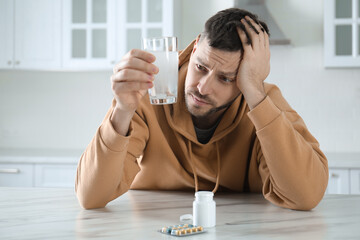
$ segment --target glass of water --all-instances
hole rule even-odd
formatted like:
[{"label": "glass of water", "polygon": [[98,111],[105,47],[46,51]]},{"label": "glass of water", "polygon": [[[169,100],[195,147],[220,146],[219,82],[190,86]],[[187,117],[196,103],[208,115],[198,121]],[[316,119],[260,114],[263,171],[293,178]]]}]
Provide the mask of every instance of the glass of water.
[{"label": "glass of water", "polygon": [[153,64],[159,68],[159,72],[155,76],[154,82],[154,86],[149,90],[149,95],[151,104],[161,105],[162,104],[172,104],[176,102],[177,98],[178,76],[178,60],[177,37],[156,37],[154,38],[143,38],[143,49],[155,55],[156,59]]}]

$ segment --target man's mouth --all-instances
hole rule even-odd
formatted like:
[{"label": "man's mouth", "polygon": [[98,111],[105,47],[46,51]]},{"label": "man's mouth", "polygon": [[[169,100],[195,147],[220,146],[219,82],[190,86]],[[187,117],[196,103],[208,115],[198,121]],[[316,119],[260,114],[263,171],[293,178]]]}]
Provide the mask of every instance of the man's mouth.
[{"label": "man's mouth", "polygon": [[190,94],[193,100],[196,104],[201,106],[211,104],[209,103],[208,102],[203,100],[204,99],[199,98],[193,94],[192,93]]}]

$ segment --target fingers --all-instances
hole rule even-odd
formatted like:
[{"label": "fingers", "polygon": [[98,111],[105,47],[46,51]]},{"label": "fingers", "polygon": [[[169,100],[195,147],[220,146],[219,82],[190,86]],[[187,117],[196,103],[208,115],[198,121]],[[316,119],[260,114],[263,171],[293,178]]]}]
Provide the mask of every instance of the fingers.
[{"label": "fingers", "polygon": [[146,90],[152,87],[154,83],[150,82],[117,82],[114,84],[112,84],[112,89],[114,93],[118,96],[119,96],[124,93],[135,92],[143,90]]},{"label": "fingers", "polygon": [[264,29],[264,42],[265,40],[264,44],[266,49],[269,49],[269,43],[270,45],[269,40],[269,36],[265,31]]},{"label": "fingers", "polygon": [[245,16],[244,21],[245,19],[244,23],[247,24],[244,26],[248,26],[248,29],[253,31],[250,32],[255,32],[257,35],[262,32],[261,28],[251,17],[247,16]]},{"label": "fingers", "polygon": [[248,52],[252,48],[247,35],[246,35],[245,31],[239,28],[237,28],[237,30],[238,34],[243,46],[244,52]]},{"label": "fingers", "polygon": [[129,82],[134,81],[145,82],[149,82],[153,81],[154,77],[152,74],[145,73],[145,72],[133,69],[125,69],[113,74],[111,77],[112,82]]},{"label": "fingers", "polygon": [[149,52],[143,50],[137,49],[133,49],[129,51],[125,56],[130,57],[135,57],[151,63],[155,61],[155,56]]},{"label": "fingers", "polygon": [[117,64],[115,66],[113,70],[113,74],[111,77],[111,85],[114,93],[119,96],[120,94],[125,93],[134,92],[151,88],[153,86],[154,74],[158,73],[159,69],[152,63],[155,61],[155,56],[148,52],[137,49],[133,49],[125,55],[121,61]]},{"label": "fingers", "polygon": [[129,69],[133,69],[142,71],[150,74],[154,74],[158,73],[159,69],[153,64],[143,60],[135,57],[131,57],[123,59],[114,67],[114,73],[118,72],[122,70]]},{"label": "fingers", "polygon": [[251,40],[251,44],[253,48],[261,48],[265,47],[265,34],[267,35],[265,31],[260,24],[256,23],[253,19],[248,16],[247,16],[241,20],[241,24],[242,22],[244,26],[247,33],[248,33],[249,37]]},{"label": "fingers", "polygon": [[113,75],[111,76],[111,80],[112,84],[119,82],[138,82],[142,83],[154,81],[154,74],[158,73],[159,69],[153,64],[151,63],[155,61],[155,57],[153,54],[137,49],[133,49],[125,55],[121,61],[117,64],[115,66],[113,70]]},{"label": "fingers", "polygon": [[118,64],[114,66],[113,72],[115,73],[123,69],[128,68],[143,70],[150,73],[157,73],[158,71],[157,67],[156,66],[152,64],[155,60],[156,59],[154,55],[148,52],[138,49],[132,49],[132,50],[128,52]]},{"label": "fingers", "polygon": [[152,74],[145,73],[145,72],[133,69],[125,69],[113,74],[111,77],[111,85],[112,89],[115,94],[115,95],[119,96],[124,93],[134,92],[144,90],[146,90],[152,87],[153,87],[153,83],[154,77]]}]

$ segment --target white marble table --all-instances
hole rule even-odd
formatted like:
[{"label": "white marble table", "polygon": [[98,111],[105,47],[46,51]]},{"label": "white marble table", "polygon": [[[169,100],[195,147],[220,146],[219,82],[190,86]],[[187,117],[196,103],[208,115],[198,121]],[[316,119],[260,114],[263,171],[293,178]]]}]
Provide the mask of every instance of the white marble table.
[{"label": "white marble table", "polygon": [[[167,236],[156,231],[163,226],[167,225],[180,224],[179,216],[192,212],[193,192],[171,192],[131,191],[110,203],[104,209],[84,210],[79,206],[73,189],[19,188],[0,188],[0,239],[142,239],[178,239],[177,237]],[[269,203],[260,194],[216,194],[215,199],[217,206],[217,226],[209,230],[205,233],[185,238],[188,239],[292,239],[360,239],[360,195],[326,195],[322,202],[312,211],[294,211],[277,207]]]}]

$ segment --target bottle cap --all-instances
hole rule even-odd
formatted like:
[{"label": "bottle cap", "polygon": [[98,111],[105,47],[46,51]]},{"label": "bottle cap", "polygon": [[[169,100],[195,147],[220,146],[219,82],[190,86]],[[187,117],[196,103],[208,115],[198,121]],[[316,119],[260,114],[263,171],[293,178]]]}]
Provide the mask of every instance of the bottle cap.
[{"label": "bottle cap", "polygon": [[212,200],[214,195],[214,193],[210,191],[199,191],[195,193],[195,198],[198,200]]}]

